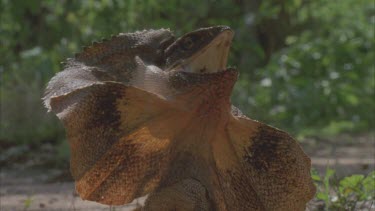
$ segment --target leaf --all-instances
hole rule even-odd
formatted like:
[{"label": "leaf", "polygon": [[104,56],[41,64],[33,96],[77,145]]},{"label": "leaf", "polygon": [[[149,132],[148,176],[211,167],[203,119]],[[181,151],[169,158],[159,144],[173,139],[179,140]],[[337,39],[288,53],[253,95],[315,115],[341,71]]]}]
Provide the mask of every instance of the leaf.
[{"label": "leaf", "polygon": [[361,193],[361,184],[364,178],[364,176],[362,175],[353,175],[349,177],[346,177],[340,181],[339,186],[339,190],[344,196],[348,196],[353,193],[357,195],[360,195]]},{"label": "leaf", "polygon": [[321,200],[325,201],[329,200],[329,195],[325,194],[327,193],[322,192],[318,192],[316,195],[316,198]]},{"label": "leaf", "polygon": [[311,176],[314,181],[318,182],[322,181],[321,177],[320,177],[318,172],[314,169],[312,169],[311,172]]},{"label": "leaf", "polygon": [[363,181],[363,188],[366,196],[368,200],[373,199],[375,199],[375,171],[374,171],[370,173],[369,174]]},{"label": "leaf", "polygon": [[340,186],[345,187],[350,187],[354,188],[359,186],[363,180],[364,179],[364,175],[351,175],[353,176],[346,177],[340,181]]}]

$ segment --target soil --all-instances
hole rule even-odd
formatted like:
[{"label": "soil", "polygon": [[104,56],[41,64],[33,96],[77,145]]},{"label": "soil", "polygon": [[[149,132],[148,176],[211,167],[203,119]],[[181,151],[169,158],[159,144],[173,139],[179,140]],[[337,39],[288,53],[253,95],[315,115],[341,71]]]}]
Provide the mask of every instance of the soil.
[{"label": "soil", "polygon": [[[123,206],[109,206],[82,200],[75,191],[73,182],[69,173],[67,165],[61,165],[57,168],[47,162],[49,155],[40,152],[32,154],[33,159],[30,159],[30,152],[26,159],[18,156],[11,156],[16,152],[26,153],[28,149],[14,149],[14,147],[7,147],[7,149],[2,149],[0,159],[1,170],[0,175],[0,211],[27,210],[115,210],[132,210],[144,203],[145,197],[139,199],[134,201],[130,204]],[[354,174],[366,174],[375,170],[375,142],[373,134],[365,134],[363,135],[342,135],[331,138],[324,139],[315,137],[305,138],[301,143],[304,150],[312,159],[312,165],[322,176],[328,167],[336,170],[338,178]],[[313,200],[309,205],[309,210],[318,210],[319,205],[319,201]],[[365,210],[375,210],[375,205],[370,205]]]}]

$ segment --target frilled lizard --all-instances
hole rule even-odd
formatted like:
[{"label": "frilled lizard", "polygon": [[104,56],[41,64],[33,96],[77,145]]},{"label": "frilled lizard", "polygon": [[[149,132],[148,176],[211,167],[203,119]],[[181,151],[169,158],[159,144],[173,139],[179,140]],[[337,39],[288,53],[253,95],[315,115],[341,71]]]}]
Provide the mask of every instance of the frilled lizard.
[{"label": "frilled lizard", "polygon": [[102,42],[92,44],[67,62],[64,70],[52,78],[48,85],[44,99],[45,105],[61,119],[66,129],[71,151],[71,172],[76,182],[76,189],[82,198],[110,205],[119,205],[129,203],[134,199],[149,194],[143,210],[304,210],[307,202],[314,196],[315,188],[310,177],[310,160],[294,139],[285,132],[246,117],[230,103],[230,96],[238,75],[235,69],[226,67],[227,58],[234,32],[227,26],[217,26],[201,29],[188,33],[177,39],[166,29],[141,31],[133,33],[120,34]]}]

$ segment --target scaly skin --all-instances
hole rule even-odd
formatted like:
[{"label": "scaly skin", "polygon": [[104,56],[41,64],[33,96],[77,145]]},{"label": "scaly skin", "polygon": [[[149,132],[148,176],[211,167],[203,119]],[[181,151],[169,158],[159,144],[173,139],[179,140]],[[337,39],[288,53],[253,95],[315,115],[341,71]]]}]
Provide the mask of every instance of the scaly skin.
[{"label": "scaly skin", "polygon": [[[311,161],[302,150],[296,141],[286,133],[277,129],[244,116],[238,109],[231,105],[230,96],[238,75],[235,69],[229,68],[203,73],[198,63],[186,73],[185,68],[210,43],[225,32],[223,40],[218,49],[227,49],[231,39],[228,27],[219,26],[199,30],[187,34],[175,41],[171,32],[163,29],[124,34],[87,48],[73,59],[69,59],[65,70],[57,74],[49,83],[44,100],[47,107],[61,119],[66,129],[71,151],[71,171],[76,183],[76,189],[82,198],[105,204],[118,205],[129,203],[136,198],[150,194],[142,210],[304,210],[307,202],[314,196],[315,189],[310,176]],[[216,63],[212,62],[210,67],[216,67]],[[192,44],[185,40],[194,40]]]}]

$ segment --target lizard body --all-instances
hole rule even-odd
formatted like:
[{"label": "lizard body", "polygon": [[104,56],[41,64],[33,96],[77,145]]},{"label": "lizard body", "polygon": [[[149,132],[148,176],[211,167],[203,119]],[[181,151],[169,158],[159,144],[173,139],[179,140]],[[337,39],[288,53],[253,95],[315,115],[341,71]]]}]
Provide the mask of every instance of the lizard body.
[{"label": "lizard body", "polygon": [[71,171],[76,183],[76,189],[82,198],[106,204],[117,205],[129,203],[134,199],[149,194],[143,210],[304,210],[307,202],[314,196],[315,189],[310,176],[311,162],[295,140],[285,132],[251,119],[243,115],[240,110],[231,105],[230,96],[238,75],[235,69],[226,67],[227,58],[234,31],[224,25],[196,30],[176,39],[169,30],[153,30],[124,34],[87,48],[74,58],[69,60],[65,70],[57,74],[49,83],[44,100],[46,106],[62,120],[66,129],[71,151]]}]

